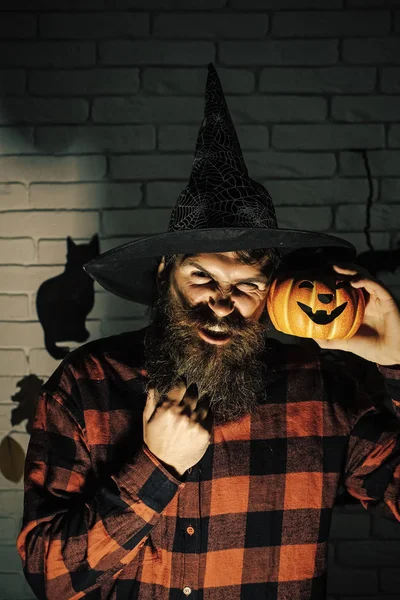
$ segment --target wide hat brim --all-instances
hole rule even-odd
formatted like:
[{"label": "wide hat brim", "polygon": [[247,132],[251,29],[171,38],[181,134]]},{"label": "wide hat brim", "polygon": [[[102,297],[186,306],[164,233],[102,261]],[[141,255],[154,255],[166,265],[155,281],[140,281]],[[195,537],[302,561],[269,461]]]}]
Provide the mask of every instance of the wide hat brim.
[{"label": "wide hat brim", "polygon": [[334,236],[314,232],[290,229],[246,228],[215,228],[168,232],[137,239],[107,251],[83,266],[85,271],[105,289],[123,298],[146,305],[152,305],[157,295],[156,272],[162,256],[174,254],[195,254],[215,252],[224,252],[262,248],[278,248],[286,265],[301,261],[303,267],[307,267],[307,262],[318,256],[328,259],[353,261],[356,256],[356,249],[350,242]]}]

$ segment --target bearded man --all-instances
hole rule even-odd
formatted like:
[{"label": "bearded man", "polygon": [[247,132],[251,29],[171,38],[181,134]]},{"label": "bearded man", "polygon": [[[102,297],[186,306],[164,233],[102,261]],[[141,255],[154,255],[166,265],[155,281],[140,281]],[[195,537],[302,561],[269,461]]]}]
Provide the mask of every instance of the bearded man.
[{"label": "bearded man", "polygon": [[[149,327],[86,344],[69,355],[44,386],[26,459],[24,519],[17,544],[28,582],[39,599],[168,600],[189,597],[198,600],[324,600],[326,591],[326,558],[331,516],[338,488],[342,485],[369,510],[378,506],[400,522],[400,314],[395,301],[385,287],[354,265],[355,248],[344,240],[323,234],[278,228],[272,201],[266,189],[249,177],[215,68],[210,64],[207,83],[205,116],[199,133],[190,181],[173,208],[168,233],[136,240],[105,253],[85,266],[88,273],[109,291],[152,307]],[[348,340],[318,340],[307,348],[283,343],[272,336],[265,302],[274,273],[301,255],[304,267],[321,261],[355,288],[363,288],[367,299],[364,320],[356,334]],[[374,407],[348,372],[330,372],[318,347],[344,349],[377,364],[393,403],[393,412]]]}]

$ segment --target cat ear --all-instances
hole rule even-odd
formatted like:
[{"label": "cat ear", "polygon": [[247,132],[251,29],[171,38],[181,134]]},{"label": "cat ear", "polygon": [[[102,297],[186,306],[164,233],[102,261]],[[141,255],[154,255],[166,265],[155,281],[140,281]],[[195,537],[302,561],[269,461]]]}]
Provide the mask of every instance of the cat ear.
[{"label": "cat ear", "polygon": [[67,238],[67,250],[69,251],[76,246],[71,237],[69,235]]},{"label": "cat ear", "polygon": [[96,251],[98,254],[100,250],[99,245],[99,239],[98,234],[94,234],[90,242],[90,246],[94,249],[92,250]]}]

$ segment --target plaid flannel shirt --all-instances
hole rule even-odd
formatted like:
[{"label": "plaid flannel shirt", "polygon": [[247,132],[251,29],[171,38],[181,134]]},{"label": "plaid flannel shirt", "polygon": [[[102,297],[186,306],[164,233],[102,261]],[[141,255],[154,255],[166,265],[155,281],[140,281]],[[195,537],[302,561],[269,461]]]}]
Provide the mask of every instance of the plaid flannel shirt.
[{"label": "plaid flannel shirt", "polygon": [[92,342],[70,353],[44,386],[26,459],[23,525],[17,543],[26,578],[38,598],[50,600],[84,599],[93,600],[176,600],[187,597],[198,600],[321,600],[325,597],[327,544],[334,501],[341,484],[367,508],[381,504],[400,522],[400,367],[379,367],[392,400],[394,412],[375,409],[352,377],[324,368],[320,353],[270,339],[268,354],[269,383],[256,411],[237,422],[213,426],[211,442],[203,458],[178,481],[143,443],[142,415],[145,403],[142,330]]}]

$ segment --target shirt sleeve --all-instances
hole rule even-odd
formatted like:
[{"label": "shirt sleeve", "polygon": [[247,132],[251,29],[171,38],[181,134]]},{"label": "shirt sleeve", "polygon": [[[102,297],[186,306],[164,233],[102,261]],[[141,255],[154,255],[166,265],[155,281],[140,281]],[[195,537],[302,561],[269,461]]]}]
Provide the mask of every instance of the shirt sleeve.
[{"label": "shirt sleeve", "polygon": [[400,522],[400,365],[394,365],[389,367],[376,365],[384,378],[384,383],[387,394],[391,397],[392,411],[384,405],[378,407],[370,406],[362,411],[356,419],[350,434],[344,476],[344,486],[351,495],[359,499],[366,510],[377,510],[383,516],[394,518]]},{"label": "shirt sleeve", "polygon": [[43,392],[39,400],[34,425],[25,461],[25,488],[23,522],[17,541],[17,548],[21,558],[26,579],[37,597],[44,600],[79,599],[116,574],[135,558],[164,510],[184,483],[175,479],[162,465],[144,444],[119,472],[100,483],[92,476],[90,455],[82,428],[65,405],[59,402],[52,393]]}]

